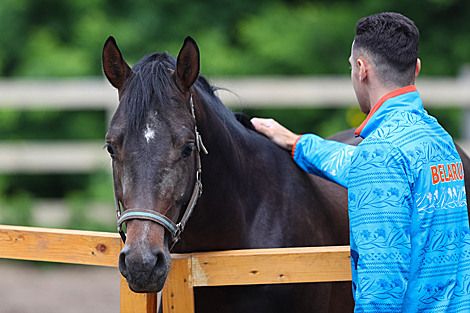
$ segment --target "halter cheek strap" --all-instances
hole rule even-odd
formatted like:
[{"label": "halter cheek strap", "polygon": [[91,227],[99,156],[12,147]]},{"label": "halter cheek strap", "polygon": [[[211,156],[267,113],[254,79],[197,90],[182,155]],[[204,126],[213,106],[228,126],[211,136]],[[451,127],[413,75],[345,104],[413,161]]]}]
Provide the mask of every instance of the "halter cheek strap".
[{"label": "halter cheek strap", "polygon": [[[202,193],[202,184],[201,179],[202,169],[200,155],[201,149],[205,154],[209,154],[203,143],[202,138],[198,130],[196,124],[195,131],[197,152],[196,157],[196,182],[189,202],[184,214],[181,219],[181,221],[177,224],[163,214],[149,210],[139,209],[128,209],[121,213],[121,207],[120,202],[115,195],[115,198],[117,210],[116,211],[118,222],[118,231],[123,242],[126,243],[126,235],[122,229],[122,224],[126,221],[133,219],[150,220],[166,228],[170,233],[172,237],[172,245],[170,249],[174,246],[179,239],[192,212],[198,200]],[[192,116],[196,120],[193,99],[191,94],[190,100]]]}]

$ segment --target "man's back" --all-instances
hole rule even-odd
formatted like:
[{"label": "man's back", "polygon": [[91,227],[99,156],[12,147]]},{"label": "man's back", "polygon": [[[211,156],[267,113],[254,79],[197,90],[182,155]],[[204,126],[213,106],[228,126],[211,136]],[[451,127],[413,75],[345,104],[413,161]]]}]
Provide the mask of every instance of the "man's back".
[{"label": "man's back", "polygon": [[349,205],[353,270],[353,280],[355,284],[356,312],[461,312],[470,310],[470,234],[468,226],[467,206],[461,161],[451,138],[433,117],[424,112],[418,91],[411,91],[387,100],[361,131],[361,136],[366,137],[353,154],[349,176]]}]

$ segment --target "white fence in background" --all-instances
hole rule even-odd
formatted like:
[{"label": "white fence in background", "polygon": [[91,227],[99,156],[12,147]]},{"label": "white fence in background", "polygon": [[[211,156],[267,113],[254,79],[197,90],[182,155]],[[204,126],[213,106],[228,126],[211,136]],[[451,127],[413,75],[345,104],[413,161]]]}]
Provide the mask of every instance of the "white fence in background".
[{"label": "white fence in background", "polygon": [[[345,76],[314,76],[310,77],[245,77],[215,78],[210,80],[213,85],[227,89],[218,91],[221,100],[229,107],[346,107],[356,105],[356,100],[349,77]],[[0,108],[13,108],[24,109],[45,108],[65,110],[90,109],[103,109],[114,111],[118,102],[118,97],[116,91],[105,79],[93,78],[84,79],[34,80],[21,79],[0,80]],[[470,80],[463,77],[457,78],[424,78],[418,79],[416,84],[426,105],[430,107],[442,106],[461,107],[470,107]]]},{"label": "white fence in background", "polygon": [[[218,93],[223,102],[232,108],[291,107],[348,107],[357,105],[349,76],[313,76],[311,77],[247,77],[210,79],[211,83],[222,88]],[[0,115],[2,109],[14,108],[24,110],[46,109],[69,110],[107,110],[109,119],[116,109],[118,102],[117,93],[104,78],[88,78],[80,79],[40,80],[18,79],[0,80]],[[88,172],[102,168],[110,168],[107,153],[101,149],[105,140],[97,142],[82,141],[62,142],[0,142],[0,173],[36,173],[41,172],[64,173]],[[470,83],[469,74],[458,78],[419,78],[416,83],[426,107],[463,107],[466,115],[470,119]],[[465,138],[470,141],[470,121],[464,125],[469,128],[464,130]],[[464,142],[460,144],[470,155],[470,144]]]}]

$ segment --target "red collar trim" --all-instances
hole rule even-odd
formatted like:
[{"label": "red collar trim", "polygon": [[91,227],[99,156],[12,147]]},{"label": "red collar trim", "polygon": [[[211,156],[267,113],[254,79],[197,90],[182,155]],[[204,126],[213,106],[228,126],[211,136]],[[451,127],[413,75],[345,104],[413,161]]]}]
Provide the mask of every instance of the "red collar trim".
[{"label": "red collar trim", "polygon": [[362,131],[365,127],[372,116],[381,106],[384,102],[390,99],[403,94],[411,92],[417,91],[415,85],[408,85],[410,86],[403,87],[393,91],[383,96],[376,104],[369,113],[368,115],[361,125],[356,129],[355,134],[357,136],[359,136]]}]

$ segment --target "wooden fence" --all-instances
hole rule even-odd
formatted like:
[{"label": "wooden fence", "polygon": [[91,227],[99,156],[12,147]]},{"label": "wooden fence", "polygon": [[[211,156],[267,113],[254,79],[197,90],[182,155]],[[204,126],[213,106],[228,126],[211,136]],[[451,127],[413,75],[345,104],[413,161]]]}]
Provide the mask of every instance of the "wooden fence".
[{"label": "wooden fence", "polygon": [[[183,254],[173,254],[170,272],[162,296],[164,313],[194,313],[194,299],[193,288],[203,286],[243,285],[339,281],[351,281],[349,246],[337,246],[335,247],[322,247],[244,250]],[[118,234],[111,233],[0,225],[0,258],[80,264],[117,267],[119,254],[122,244]],[[136,294],[129,290],[126,281],[121,278],[121,313],[133,313],[140,312],[155,313],[157,306],[157,294]],[[321,272],[312,271],[313,268],[322,268]]]}]

